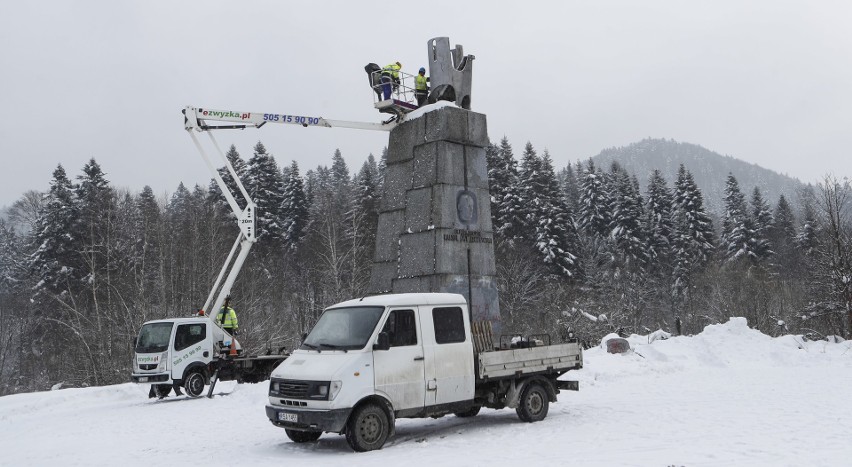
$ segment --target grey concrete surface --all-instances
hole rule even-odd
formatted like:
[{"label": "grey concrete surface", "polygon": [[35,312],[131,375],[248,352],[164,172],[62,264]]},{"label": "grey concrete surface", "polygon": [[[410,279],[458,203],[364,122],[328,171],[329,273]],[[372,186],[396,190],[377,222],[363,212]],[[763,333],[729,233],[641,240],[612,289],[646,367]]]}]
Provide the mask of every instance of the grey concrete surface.
[{"label": "grey concrete surface", "polygon": [[496,339],[501,330],[486,161],[484,148],[488,142],[485,116],[464,109],[444,107],[398,126],[391,131],[375,254],[369,293],[440,292],[461,293],[470,305],[472,320],[491,320]]}]

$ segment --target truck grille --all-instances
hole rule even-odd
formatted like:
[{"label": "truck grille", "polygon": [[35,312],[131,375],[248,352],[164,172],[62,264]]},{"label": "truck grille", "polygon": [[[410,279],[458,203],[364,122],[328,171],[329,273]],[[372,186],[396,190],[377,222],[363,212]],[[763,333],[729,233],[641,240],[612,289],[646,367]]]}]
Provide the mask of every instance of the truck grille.
[{"label": "truck grille", "polygon": [[306,398],[309,385],[309,382],[300,381],[287,380],[279,382],[279,395],[290,398],[302,399]]},{"label": "truck grille", "polygon": [[139,366],[141,370],[154,370],[156,369],[158,365],[156,364],[140,364]]}]

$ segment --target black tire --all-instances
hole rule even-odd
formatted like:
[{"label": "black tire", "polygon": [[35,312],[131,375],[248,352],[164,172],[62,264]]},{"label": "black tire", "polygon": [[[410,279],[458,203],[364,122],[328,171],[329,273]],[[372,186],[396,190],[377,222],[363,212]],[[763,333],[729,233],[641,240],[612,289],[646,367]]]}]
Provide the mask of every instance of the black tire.
[{"label": "black tire", "polygon": [[461,412],[457,412],[453,414],[457,417],[464,418],[473,417],[477,415],[480,411],[481,410],[481,406],[474,406],[469,409],[465,411]]},{"label": "black tire", "polygon": [[285,429],[285,431],[289,439],[296,443],[302,443],[315,442],[321,437],[322,433],[321,431],[301,431],[297,430]]},{"label": "black tire", "polygon": [[531,423],[543,420],[547,415],[549,408],[549,397],[547,392],[541,384],[533,382],[527,385],[522,394],[519,401],[519,405],[516,409],[517,415],[522,421]]},{"label": "black tire", "polygon": [[162,384],[153,384],[152,387],[154,395],[159,399],[162,399],[168,396],[172,389],[172,385]]},{"label": "black tire", "polygon": [[367,403],[357,408],[351,415],[347,423],[346,430],[346,439],[351,448],[357,452],[363,452],[381,449],[388,437],[390,429],[388,417],[384,410],[374,403]]},{"label": "black tire", "polygon": [[195,372],[190,373],[185,377],[183,386],[186,393],[189,397],[197,398],[203,394],[206,382],[203,374],[200,372],[195,371]]}]

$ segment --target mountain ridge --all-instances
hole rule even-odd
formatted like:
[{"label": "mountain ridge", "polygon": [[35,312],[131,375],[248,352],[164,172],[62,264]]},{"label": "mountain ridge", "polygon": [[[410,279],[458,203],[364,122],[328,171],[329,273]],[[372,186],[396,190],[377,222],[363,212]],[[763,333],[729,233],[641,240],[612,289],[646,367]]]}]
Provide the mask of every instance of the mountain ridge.
[{"label": "mountain ridge", "polygon": [[733,174],[747,200],[750,200],[754,187],[758,187],[766,201],[774,208],[782,193],[793,206],[799,205],[799,193],[808,186],[796,178],[741,160],[729,155],[722,155],[697,144],[665,139],[647,138],[626,146],[606,148],[591,158],[598,167],[605,171],[609,170],[611,163],[616,161],[629,172],[636,175],[644,194],[650,174],[658,168],[667,181],[669,188],[673,186],[681,163],[691,172],[704,198],[705,208],[713,215],[720,216],[725,212],[723,199],[726,179],[729,173]]}]

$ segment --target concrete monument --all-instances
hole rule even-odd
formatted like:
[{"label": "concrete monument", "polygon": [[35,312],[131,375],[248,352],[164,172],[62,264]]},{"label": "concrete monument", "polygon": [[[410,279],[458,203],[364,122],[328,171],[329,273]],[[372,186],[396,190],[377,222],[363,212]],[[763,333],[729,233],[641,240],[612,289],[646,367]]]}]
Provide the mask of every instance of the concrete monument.
[{"label": "concrete monument", "polygon": [[[400,124],[391,131],[386,164],[384,188],[379,217],[375,255],[370,286],[370,293],[439,292],[459,293],[466,297],[471,309],[472,321],[490,321],[494,335],[498,337],[501,331],[485,149],[488,143],[485,115],[462,108],[449,106],[436,109]],[[454,97],[457,105],[470,102],[471,57],[461,60],[469,65],[460,71],[450,63],[441,63],[442,70],[450,70],[445,81],[437,80],[435,74],[431,75],[433,86],[437,81],[457,91]],[[429,41],[429,54],[438,50],[449,49],[447,37]],[[450,54],[436,53],[446,61],[450,61]],[[430,71],[438,66],[430,61]],[[461,45],[455,49],[461,55]]]}]

